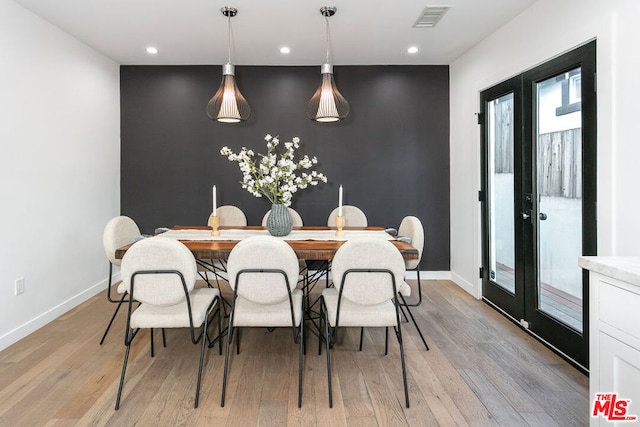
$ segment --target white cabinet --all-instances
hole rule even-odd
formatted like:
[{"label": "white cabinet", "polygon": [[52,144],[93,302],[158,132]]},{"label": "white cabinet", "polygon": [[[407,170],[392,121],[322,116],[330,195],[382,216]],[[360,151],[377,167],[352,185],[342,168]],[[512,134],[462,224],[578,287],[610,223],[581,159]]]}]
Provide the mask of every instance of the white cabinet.
[{"label": "white cabinet", "polygon": [[[616,393],[618,401],[631,399],[629,403],[620,403],[614,416],[623,413],[626,407],[626,416],[637,416],[640,421],[640,257],[582,257],[579,264],[590,271],[590,305],[589,310],[590,326],[590,411],[593,415],[596,394],[609,394]],[[602,400],[600,415],[591,418],[591,426],[631,425],[627,422],[610,422],[602,413],[607,403]]]}]

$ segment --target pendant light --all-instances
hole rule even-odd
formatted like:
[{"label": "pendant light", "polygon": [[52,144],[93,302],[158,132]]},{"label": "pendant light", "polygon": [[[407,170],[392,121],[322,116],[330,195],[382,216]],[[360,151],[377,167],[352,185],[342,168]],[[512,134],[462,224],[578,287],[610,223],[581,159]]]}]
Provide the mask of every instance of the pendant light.
[{"label": "pendant light", "polygon": [[222,81],[218,90],[208,103],[207,108],[207,113],[208,117],[219,122],[228,123],[236,123],[242,121],[247,120],[250,115],[251,111],[250,107],[246,100],[240,92],[235,82],[234,67],[231,63],[231,42],[232,38],[231,23],[231,18],[237,14],[237,9],[232,7],[226,6],[221,8],[222,14],[228,18],[228,62],[223,66]]},{"label": "pendant light", "polygon": [[321,14],[325,17],[326,25],[326,63],[321,66],[322,82],[309,102],[307,109],[307,117],[318,122],[333,122],[344,119],[349,114],[349,104],[336,87],[333,76],[333,67],[330,62],[330,44],[329,17],[333,16],[336,12],[336,7],[331,7],[325,6],[320,9]]}]

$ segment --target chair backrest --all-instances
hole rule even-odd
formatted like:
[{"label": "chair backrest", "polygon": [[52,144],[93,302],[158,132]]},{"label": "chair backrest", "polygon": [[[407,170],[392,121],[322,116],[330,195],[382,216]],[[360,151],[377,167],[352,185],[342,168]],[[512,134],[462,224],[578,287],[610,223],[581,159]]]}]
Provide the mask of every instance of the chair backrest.
[{"label": "chair backrest", "polygon": [[232,289],[237,290],[238,296],[258,304],[276,304],[288,299],[289,293],[285,285],[285,280],[283,274],[263,273],[243,273],[237,278],[237,273],[244,269],[279,269],[284,271],[288,279],[289,289],[293,290],[297,284],[299,269],[298,259],[291,246],[284,241],[272,236],[253,236],[239,242],[230,253],[227,263],[227,268],[229,283]]},{"label": "chair backrest", "polygon": [[398,237],[407,237],[411,239],[411,243],[410,244],[418,250],[418,260],[405,260],[406,269],[415,269],[419,264],[422,256],[424,243],[424,230],[421,222],[416,216],[406,216],[402,220],[398,230]]},{"label": "chair backrest", "polygon": [[247,221],[246,216],[243,211],[239,208],[235,206],[231,205],[224,205],[216,208],[216,212],[220,219],[220,226],[247,226]]},{"label": "chair backrest", "polygon": [[391,275],[387,273],[360,273],[356,272],[347,274],[343,282],[343,277],[348,269],[387,269],[391,271],[395,279],[396,291],[403,282],[405,273],[405,263],[400,251],[389,241],[378,238],[360,238],[346,241],[338,250],[333,258],[331,269],[335,286],[339,291],[342,287],[342,297],[360,305],[375,305],[394,298],[394,292]]},{"label": "chair backrest", "polygon": [[[188,293],[194,288],[197,276],[197,270],[195,258],[186,246],[177,240],[160,236],[156,236],[139,241],[128,250],[122,260],[121,273],[122,279],[128,292],[131,293],[131,283],[134,273],[144,271],[172,270],[180,272],[184,278]],[[184,301],[186,297],[184,288],[180,277],[176,274],[137,274],[134,279],[133,298],[141,303],[162,306],[170,306]]]},{"label": "chair backrest", "polygon": [[112,264],[119,266],[121,265],[121,259],[115,259],[115,253],[116,249],[134,242],[135,237],[141,234],[137,224],[130,218],[126,216],[119,216],[113,218],[107,223],[103,232],[103,246],[107,257]]},{"label": "chair backrest", "polygon": [[[343,215],[345,219],[345,226],[360,227],[364,227],[368,226],[367,218],[364,212],[359,208],[355,206],[349,205],[343,205]],[[339,208],[337,206],[330,214],[327,221],[327,226],[336,226],[335,219],[338,213]]]},{"label": "chair backrest", "polygon": [[[296,211],[292,208],[288,207],[288,210],[292,218],[293,226],[303,226],[303,222],[302,218],[297,211]],[[261,224],[262,226],[266,226],[267,220],[268,217],[271,211],[272,210],[268,210],[265,214],[262,219]]]}]

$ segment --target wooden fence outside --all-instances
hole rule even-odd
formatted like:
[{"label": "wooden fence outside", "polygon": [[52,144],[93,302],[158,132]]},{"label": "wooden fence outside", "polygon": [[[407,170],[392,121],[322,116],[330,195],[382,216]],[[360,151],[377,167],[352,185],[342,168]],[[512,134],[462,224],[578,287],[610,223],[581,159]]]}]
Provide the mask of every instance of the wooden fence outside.
[{"label": "wooden fence outside", "polygon": [[582,195],[582,162],[581,153],[582,149],[581,128],[539,135],[537,147],[538,159],[538,194],[542,196],[550,196],[581,199]]},{"label": "wooden fence outside", "polygon": [[[580,199],[582,195],[582,162],[581,153],[582,149],[581,128],[548,133],[539,135],[537,143],[538,165],[538,195]],[[494,138],[495,146],[495,173],[514,173],[514,146],[512,126],[508,104],[500,106],[505,109],[497,111],[497,118]]]},{"label": "wooden fence outside", "polygon": [[509,96],[506,100],[495,104],[495,133],[494,137],[495,151],[494,155],[495,159],[495,173],[514,173],[514,141],[513,118],[513,97]]}]

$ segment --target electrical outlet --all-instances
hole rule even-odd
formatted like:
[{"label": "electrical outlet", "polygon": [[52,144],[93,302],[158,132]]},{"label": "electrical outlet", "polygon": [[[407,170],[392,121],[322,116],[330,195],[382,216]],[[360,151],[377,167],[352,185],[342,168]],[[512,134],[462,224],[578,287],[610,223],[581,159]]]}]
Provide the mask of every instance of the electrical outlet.
[{"label": "electrical outlet", "polygon": [[25,289],[24,278],[20,278],[15,280],[15,295],[17,296],[23,293]]}]

